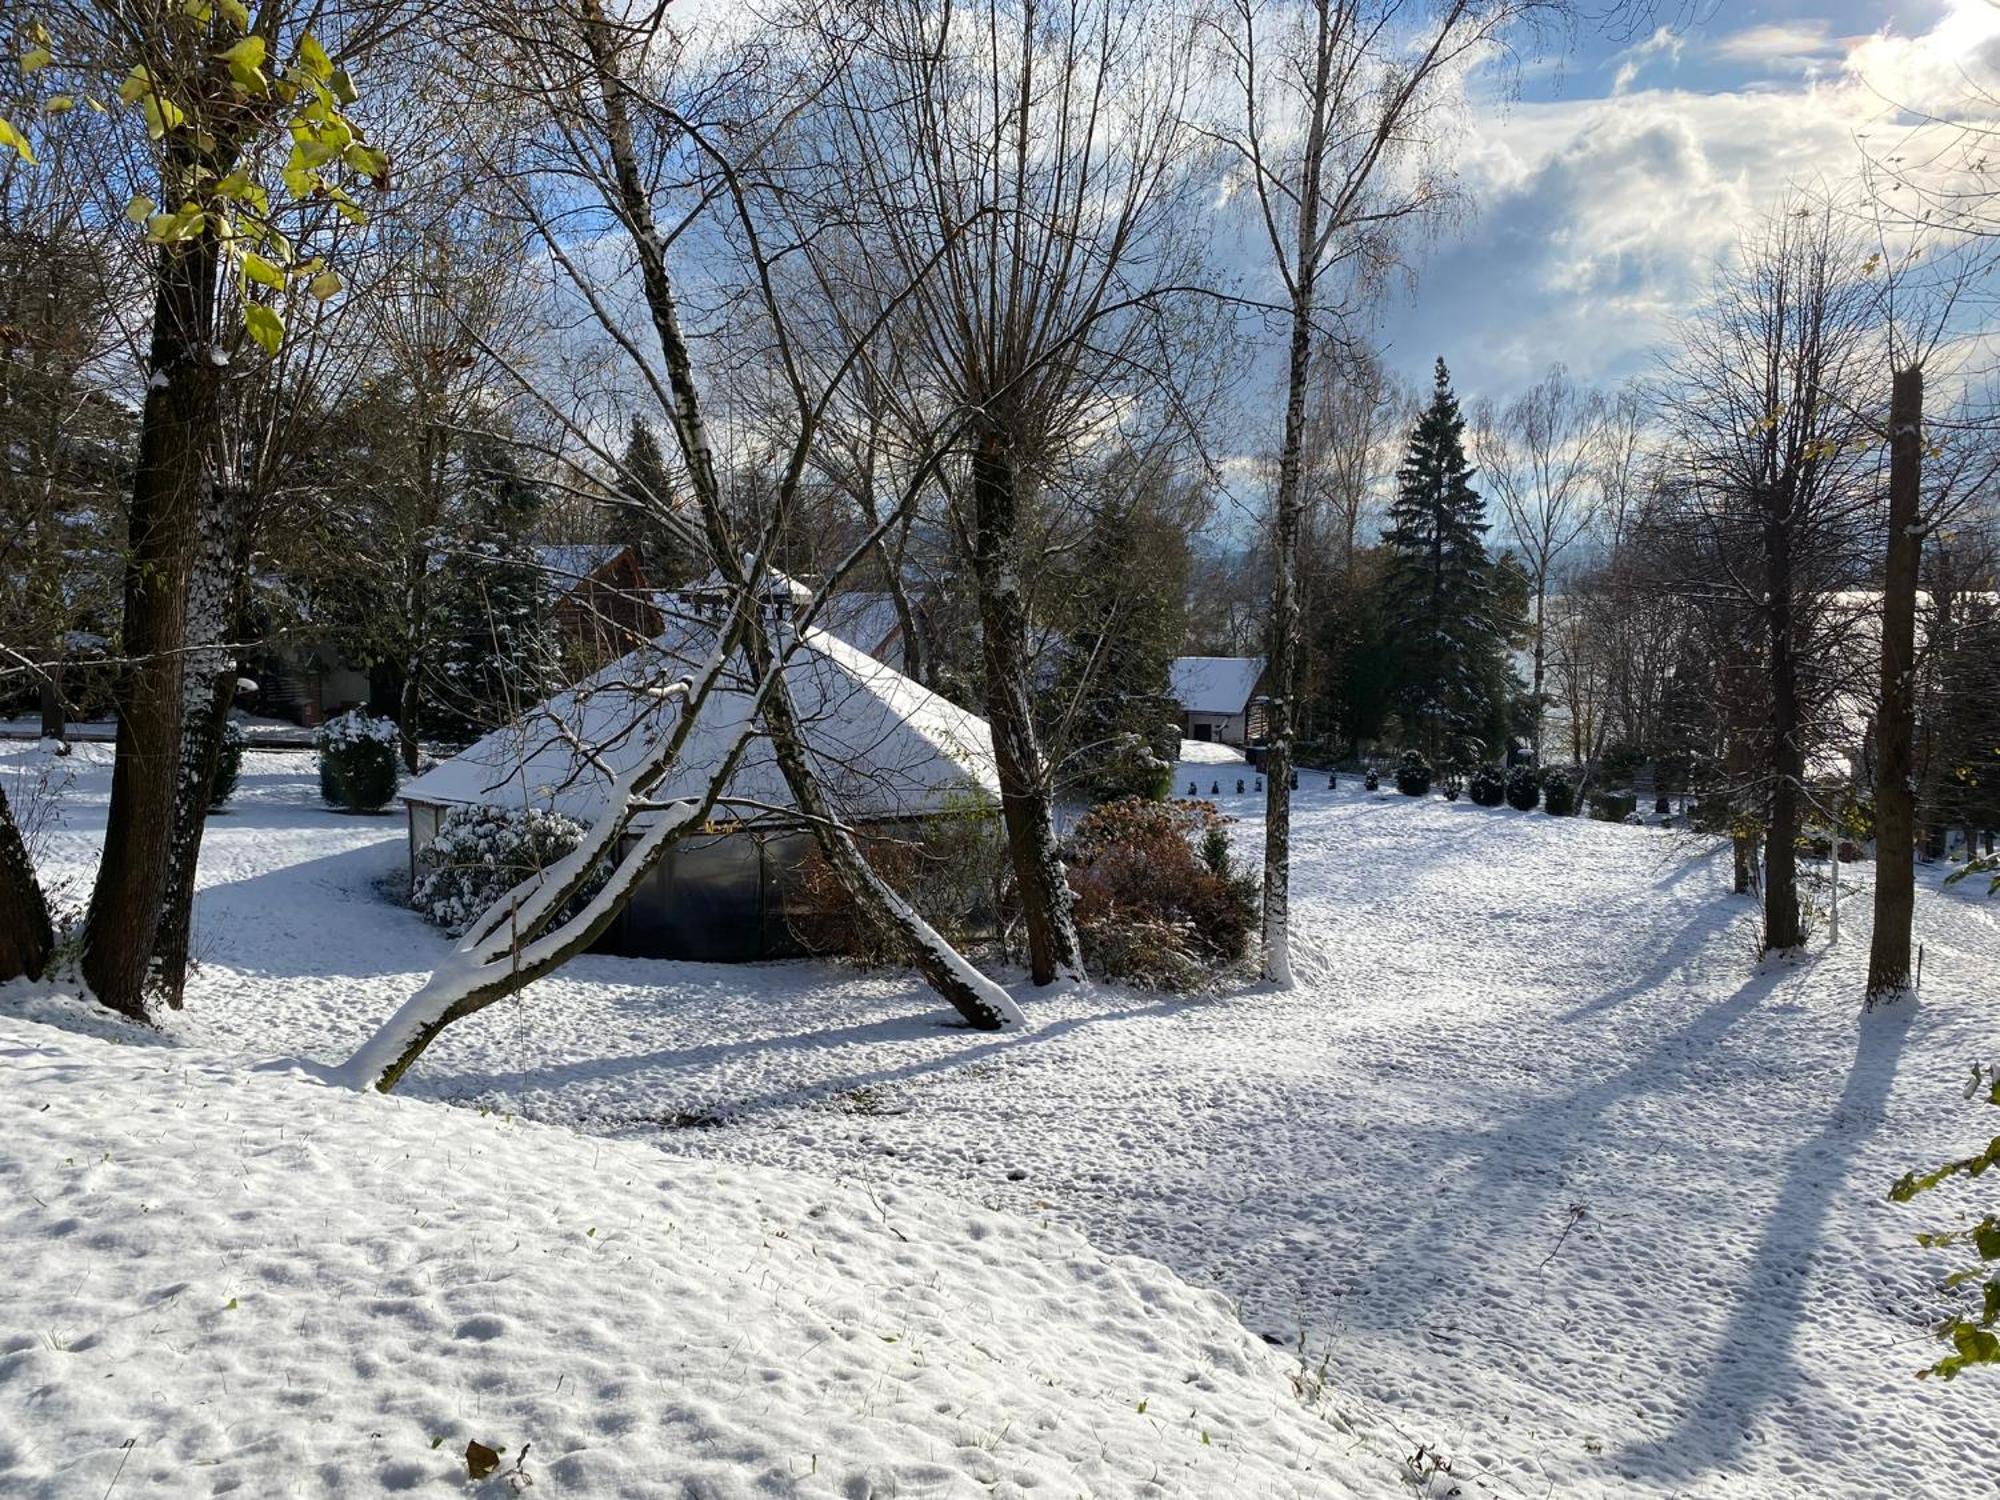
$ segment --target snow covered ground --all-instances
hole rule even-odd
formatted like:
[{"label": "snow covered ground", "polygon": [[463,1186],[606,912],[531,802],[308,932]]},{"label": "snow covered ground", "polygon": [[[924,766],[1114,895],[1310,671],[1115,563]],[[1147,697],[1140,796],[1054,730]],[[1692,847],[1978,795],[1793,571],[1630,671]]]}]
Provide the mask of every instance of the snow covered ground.
[{"label": "snow covered ground", "polygon": [[[1999,1020],[2000,905],[1967,892],[1920,895],[1919,934],[1927,946],[1921,1004],[1863,1020],[1867,868],[1848,867],[1842,944],[1801,963],[1757,966],[1750,905],[1726,894],[1714,854],[1652,831],[1301,781],[1294,837],[1295,943],[1303,988],[1291,995],[1139,996],[1106,987],[1028,1000],[1034,1030],[975,1036],[900,976],[803,963],[731,968],[593,958],[454,1029],[428,1055],[406,1087],[610,1139],[608,1178],[581,1174],[589,1203],[618,1202],[617,1183],[769,1195],[775,1223],[796,1224],[801,1201],[872,1204],[870,1192],[925,1227],[922,1253],[947,1263],[968,1225],[998,1213],[993,1234],[1079,1233],[1109,1255],[1141,1255],[1238,1308],[1244,1323],[1306,1358],[1270,1353],[1266,1367],[1203,1320],[1214,1303],[1179,1303],[1174,1347],[1231,1350],[1236,1409],[1273,1423],[1270,1449],[1232,1442],[1232,1461],[1277,1465],[1300,1494],[1393,1489],[1393,1464],[1301,1481],[1284,1469],[1323,1415],[1256,1407],[1286,1373],[1321,1373],[1339,1410],[1359,1412],[1377,1447],[1431,1445],[1478,1494],[1793,1496],[1978,1493],[2000,1407],[1990,1381],[1918,1382],[1941,1262],[1910,1242],[1952,1207],[1893,1208],[1885,1188],[1904,1169],[1962,1151],[1984,1122],[1958,1097],[1972,1058],[1991,1054]],[[200,1091],[219,1057],[293,1054],[335,1061],[409,992],[445,941],[376,888],[404,859],[400,818],[354,819],[316,807],[307,757],[252,752],[242,794],[210,827],[196,950],[203,962],[172,1028],[185,1054],[119,1049],[1,1019],[0,1044],[26,1050],[35,1067],[117,1072],[121,1066]],[[317,1170],[361,1151],[362,1122],[393,1121],[401,1144],[368,1147],[382,1183],[423,1169],[398,1209],[326,1237],[550,1210],[547,1191],[473,1181],[454,1200],[450,1164],[500,1128],[397,1101],[376,1114],[292,1080],[263,1079],[227,1108],[326,1118],[354,1149],[259,1145],[265,1133],[246,1113],[239,1152],[312,1150]],[[49,864],[82,879],[107,785],[100,761],[82,764]],[[47,1376],[13,1378],[0,1352],[0,1490]],[[1203,1496],[1286,1494],[1278,1480],[1171,1471],[1158,1492]],[[1076,1430],[1105,1431],[1118,1379],[1078,1373]],[[106,1318],[144,1317],[139,1278],[75,1294]],[[457,1337],[433,1375],[471,1391],[486,1365]],[[522,1129],[537,1151],[569,1153],[545,1181],[593,1160],[594,1144]],[[1094,1351],[1093,1364],[1116,1370],[1088,1327],[1126,1327],[1112,1309],[1051,1333]],[[61,1323],[68,1281],[51,1269],[25,1333]],[[1103,1468],[1081,1482],[1090,1494],[1144,1493],[1144,1474]],[[533,1409],[581,1448],[592,1405]],[[791,1439],[774,1426],[742,1439],[766,1475]],[[1224,795],[1247,847],[1257,839],[1261,798]],[[81,1118],[55,1132],[43,1151],[76,1155]],[[22,1261],[19,1219],[0,1229],[9,1274]],[[181,1190],[209,1207],[229,1200],[222,1180]],[[957,1493],[970,1471],[896,1493]],[[1065,1265],[1091,1265],[1094,1251],[1064,1238]],[[956,1453],[949,1423],[917,1430]],[[558,1492],[619,1493],[620,1477]]]}]

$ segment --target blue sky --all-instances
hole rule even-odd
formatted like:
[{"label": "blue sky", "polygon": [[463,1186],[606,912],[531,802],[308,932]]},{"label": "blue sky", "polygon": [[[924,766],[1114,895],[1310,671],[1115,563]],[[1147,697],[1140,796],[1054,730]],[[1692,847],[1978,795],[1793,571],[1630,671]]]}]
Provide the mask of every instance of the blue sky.
[{"label": "blue sky", "polygon": [[1379,334],[1393,369],[1407,381],[1423,381],[1439,352],[1451,363],[1463,396],[1505,399],[1559,359],[1580,379],[1610,385],[1646,372],[1677,315],[1698,301],[1739,230],[1798,180],[1852,181],[1867,150],[1883,151],[1909,123],[1889,101],[1938,112],[1961,107],[1965,69],[1990,75],[2000,48],[2000,9],[1982,0],[1771,0],[1703,0],[1693,24],[1631,37],[1589,36],[1567,59],[1526,63],[1511,101],[1489,88],[1469,122],[1460,171],[1471,214],[1418,259],[1415,294],[1399,293],[1382,310]]}]

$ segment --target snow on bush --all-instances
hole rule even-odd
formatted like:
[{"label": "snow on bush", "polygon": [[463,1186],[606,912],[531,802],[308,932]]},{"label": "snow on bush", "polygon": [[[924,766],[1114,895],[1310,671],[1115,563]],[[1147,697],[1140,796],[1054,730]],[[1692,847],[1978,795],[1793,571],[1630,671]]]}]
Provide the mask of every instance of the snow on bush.
[{"label": "snow on bush", "polygon": [[1569,772],[1560,768],[1551,768],[1543,777],[1543,802],[1546,813],[1555,816],[1571,816],[1577,811],[1577,794],[1575,784]]},{"label": "snow on bush", "polygon": [[1468,786],[1470,796],[1477,805],[1492,808],[1501,806],[1506,798],[1507,778],[1503,770],[1496,765],[1483,765],[1472,774]]},{"label": "snow on bush", "polygon": [[210,809],[221,808],[233,794],[239,781],[246,740],[243,729],[235,719],[225,721],[217,762],[211,784]]},{"label": "snow on bush", "polygon": [[1232,867],[1223,819],[1212,803],[1125,798],[1097,806],[1075,826],[1066,855],[1069,880],[1076,897],[1075,917],[1090,972],[1158,989],[1183,990],[1200,987],[1214,971],[1244,956],[1257,918],[1258,883]]},{"label": "snow on bush", "polygon": [[1411,749],[1403,752],[1395,770],[1396,784],[1399,792],[1406,796],[1419,797],[1427,795],[1430,791],[1434,772],[1431,764],[1419,750]]},{"label": "snow on bush", "polygon": [[394,797],[399,777],[397,754],[399,731],[394,721],[353,710],[331,719],[315,732],[322,795],[329,804],[359,812],[379,811]]},{"label": "snow on bush", "polygon": [[1521,765],[1513,768],[1508,774],[1506,784],[1506,799],[1509,805],[1519,811],[1533,811],[1540,801],[1541,787],[1537,771],[1531,766]]},{"label": "snow on bush", "polygon": [[[411,893],[411,907],[454,937],[463,934],[475,917],[531,875],[545,869],[575,849],[587,831],[581,823],[546,810],[470,805],[453,808],[442,820],[437,835],[417,856],[418,871]],[[577,905],[588,900],[602,882],[596,881],[577,897]]]}]

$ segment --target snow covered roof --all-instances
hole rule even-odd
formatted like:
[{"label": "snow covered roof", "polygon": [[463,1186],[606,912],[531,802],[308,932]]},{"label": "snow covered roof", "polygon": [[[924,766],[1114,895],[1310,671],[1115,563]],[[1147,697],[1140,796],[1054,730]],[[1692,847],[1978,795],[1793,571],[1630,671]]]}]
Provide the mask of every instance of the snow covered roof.
[{"label": "snow covered roof", "polygon": [[626,549],[622,544],[605,543],[542,545],[534,549],[535,559],[550,595],[558,598],[574,590],[579,583],[618,558]]},{"label": "snow covered roof", "polygon": [[1191,656],[1175,659],[1170,672],[1170,692],[1188,712],[1231,715],[1244,712],[1264,671],[1264,657],[1215,657]]},{"label": "snow covered roof", "polygon": [[[825,630],[808,629],[785,671],[803,725],[808,751],[831,802],[850,819],[871,820],[941,811],[999,796],[987,724]],[[661,636],[402,787],[405,801],[544,807],[587,822],[602,812],[608,777],[628,770],[676,721],[681,702],[654,696],[652,689],[700,671],[714,647],[718,614],[690,614],[684,607]],[[705,706],[676,766],[655,794],[661,801],[700,795],[750,710],[751,690],[739,664],[728,672]],[[727,789],[727,796],[788,810],[795,805],[762,735],[751,742]]]},{"label": "snow covered roof", "polygon": [[892,643],[900,625],[892,595],[886,592],[853,592],[830,594],[814,618],[814,623],[858,650],[880,657]]}]

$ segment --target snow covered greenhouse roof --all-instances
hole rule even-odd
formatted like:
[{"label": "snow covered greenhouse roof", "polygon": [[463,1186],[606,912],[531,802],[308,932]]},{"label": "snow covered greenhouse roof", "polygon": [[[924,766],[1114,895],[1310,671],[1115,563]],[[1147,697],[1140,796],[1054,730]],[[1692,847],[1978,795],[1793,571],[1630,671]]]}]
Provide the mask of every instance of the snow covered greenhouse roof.
[{"label": "snow covered greenhouse roof", "polygon": [[[676,723],[682,702],[658,696],[658,688],[699,673],[714,649],[721,611],[692,613],[682,606],[661,636],[404,785],[400,796],[411,802],[542,807],[588,822],[602,812],[610,777],[623,774]],[[809,627],[786,667],[786,679],[804,726],[808,751],[831,801],[849,818],[868,821],[946,811],[998,798],[998,786],[987,723],[827,632]],[[739,657],[710,696],[674,770],[654,795],[658,801],[699,795],[750,711],[752,692]],[[761,733],[740,761],[725,795],[785,811],[795,806]],[[773,642],[787,640],[795,627],[777,624]]]},{"label": "snow covered greenhouse roof", "polygon": [[1172,696],[1189,712],[1211,714],[1233,715],[1243,712],[1254,693],[1265,664],[1263,657],[1213,657],[1192,656],[1175,659],[1171,669],[1170,684]]}]

